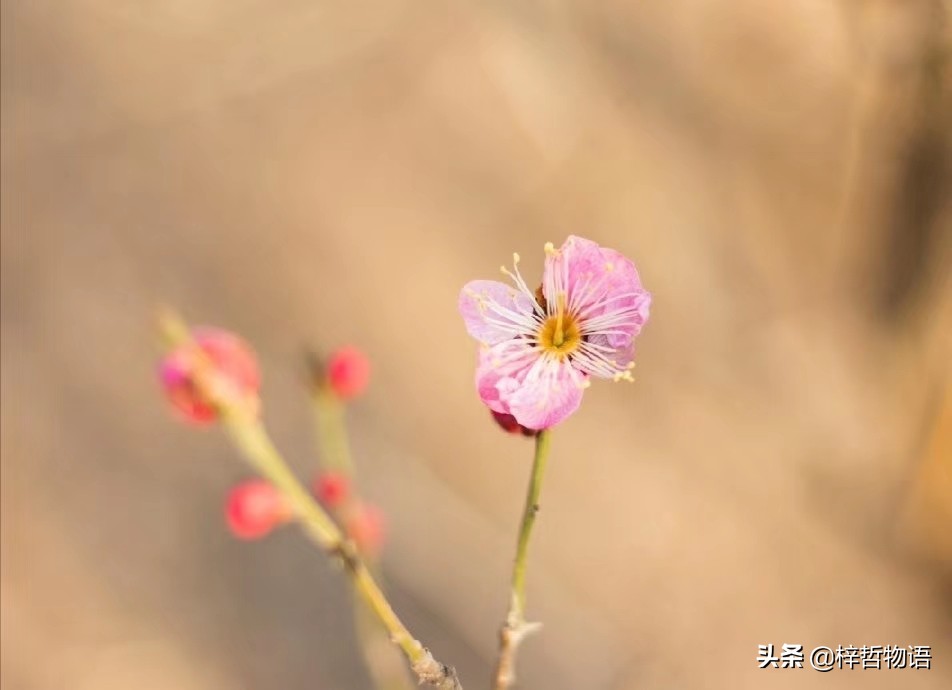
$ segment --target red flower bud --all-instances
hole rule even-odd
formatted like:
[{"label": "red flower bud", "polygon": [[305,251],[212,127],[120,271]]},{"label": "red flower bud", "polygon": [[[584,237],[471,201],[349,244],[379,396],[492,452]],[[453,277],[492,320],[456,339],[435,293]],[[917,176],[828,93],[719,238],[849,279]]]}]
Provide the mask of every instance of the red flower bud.
[{"label": "red flower bud", "polygon": [[538,431],[530,429],[521,425],[512,414],[502,413],[490,410],[491,414],[496,423],[505,431],[512,434],[521,434],[527,437],[533,437],[537,435]]},{"label": "red flower bud", "polygon": [[290,518],[291,512],[283,497],[271,483],[260,479],[253,479],[241,483],[232,488],[227,497],[225,506],[226,520],[229,529],[237,538],[245,540],[254,540],[265,536],[277,526]]},{"label": "red flower bud", "polygon": [[346,534],[355,544],[360,553],[374,558],[383,546],[385,534],[385,519],[383,511],[376,506],[367,504],[360,506],[346,522]]},{"label": "red flower bud", "polygon": [[326,370],[327,381],[330,388],[340,399],[347,400],[360,396],[368,386],[370,375],[370,362],[364,353],[357,348],[348,346],[335,351],[328,360]]},{"label": "red flower bud", "polygon": [[202,425],[210,424],[218,418],[217,402],[225,401],[239,405],[245,405],[250,412],[257,413],[260,375],[255,355],[249,346],[235,334],[212,328],[199,328],[192,332],[193,341],[175,349],[160,362],[159,377],[168,398],[177,412],[186,420]]},{"label": "red flower bud", "polygon": [[347,476],[341,473],[335,472],[325,472],[316,477],[313,483],[313,489],[316,496],[323,505],[330,509],[336,508],[343,504],[350,496],[350,482]]}]

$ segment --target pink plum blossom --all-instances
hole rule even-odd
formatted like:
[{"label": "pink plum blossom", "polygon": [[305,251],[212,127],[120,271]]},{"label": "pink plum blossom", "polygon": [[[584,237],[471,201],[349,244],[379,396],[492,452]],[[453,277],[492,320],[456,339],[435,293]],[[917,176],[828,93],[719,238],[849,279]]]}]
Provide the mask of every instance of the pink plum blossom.
[{"label": "pink plum blossom", "polygon": [[643,289],[634,263],[621,254],[580,237],[570,236],[558,250],[548,243],[541,287],[532,292],[519,271],[519,255],[514,255],[514,270],[502,269],[515,285],[489,280],[474,280],[465,285],[459,297],[459,308],[469,334],[481,343],[476,374],[476,386],[481,399],[493,412],[512,415],[520,425],[533,430],[547,429],[561,422],[577,410],[590,377],[630,381],[634,360],[634,340],[649,317],[650,294]]}]

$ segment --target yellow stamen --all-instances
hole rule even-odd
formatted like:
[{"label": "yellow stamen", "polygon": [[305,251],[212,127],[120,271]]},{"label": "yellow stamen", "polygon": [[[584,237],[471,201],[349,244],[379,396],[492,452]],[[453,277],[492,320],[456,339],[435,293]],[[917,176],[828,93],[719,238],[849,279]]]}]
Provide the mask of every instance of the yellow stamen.
[{"label": "yellow stamen", "polygon": [[538,336],[538,341],[541,348],[547,352],[561,359],[570,355],[578,349],[583,341],[578,322],[568,310],[566,296],[561,293],[558,298],[556,313],[547,317],[541,326]]}]

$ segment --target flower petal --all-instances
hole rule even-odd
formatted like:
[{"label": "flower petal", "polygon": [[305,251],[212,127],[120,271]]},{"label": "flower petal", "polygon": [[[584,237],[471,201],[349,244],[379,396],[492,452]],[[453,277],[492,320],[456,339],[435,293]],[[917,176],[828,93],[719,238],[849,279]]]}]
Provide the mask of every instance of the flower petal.
[{"label": "flower petal", "polygon": [[648,319],[650,311],[651,295],[647,291],[641,290],[640,292],[615,300],[599,314],[588,318],[588,330],[592,332],[605,331],[607,342],[614,347],[623,349],[629,347],[634,338],[640,333],[642,328]]},{"label": "flower petal", "polygon": [[602,335],[594,335],[573,355],[572,364],[581,371],[591,376],[606,379],[613,379],[621,373],[630,370],[635,357],[635,344],[633,339],[623,346],[618,347],[611,345],[608,341],[608,336]]},{"label": "flower petal", "polygon": [[497,281],[477,280],[466,284],[460,293],[458,307],[463,318],[468,332],[472,337],[488,345],[494,345],[522,334],[532,333],[535,327],[534,303],[532,299],[515,288]]},{"label": "flower petal", "polygon": [[579,408],[587,379],[586,375],[574,367],[566,360],[561,361],[551,358],[539,358],[525,375],[520,385],[507,396],[509,411],[521,425],[534,430],[547,429],[565,420]]},{"label": "flower petal", "polygon": [[516,339],[503,342],[492,347],[480,348],[476,373],[476,387],[481,400],[493,411],[501,413],[509,413],[509,398],[519,388],[533,364],[539,357],[538,350],[522,339]]},{"label": "flower petal", "polygon": [[632,261],[616,250],[602,247],[592,241],[575,236],[569,236],[558,251],[547,257],[543,282],[546,301],[552,303],[559,291],[565,292],[569,311],[578,318],[583,334],[590,337],[597,333],[604,334],[612,347],[627,348],[647,320],[651,296],[643,288],[638,273]]}]

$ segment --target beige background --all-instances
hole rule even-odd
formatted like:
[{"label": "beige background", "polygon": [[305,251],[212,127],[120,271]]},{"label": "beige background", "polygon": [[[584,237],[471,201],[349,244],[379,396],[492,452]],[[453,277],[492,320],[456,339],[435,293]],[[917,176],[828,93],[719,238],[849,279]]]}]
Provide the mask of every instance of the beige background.
[{"label": "beige background", "polygon": [[[640,340],[636,384],[593,386],[580,413],[558,430],[530,567],[530,612],[546,626],[520,659],[521,687],[549,690],[952,687],[949,415],[936,417],[950,382],[949,5],[942,2],[795,2],[684,0],[666,3],[173,0],[158,3],[64,0],[2,4],[2,397],[2,683],[9,690],[369,688],[353,640],[345,587],[333,569],[292,530],[251,546],[232,541],[221,524],[221,496],[245,472],[220,434],[176,425],[157,393],[152,371],[159,351],[152,320],[157,303],[175,304],[192,321],[232,327],[254,343],[262,358],[267,421],[302,474],[316,468],[300,358],[305,347],[359,343],[375,361],[373,388],[351,413],[351,424],[366,491],[389,512],[391,536],[384,563],[397,607],[440,658],[457,665],[468,689],[486,687],[531,446],[491,427],[472,387],[474,351],[454,308],[465,281],[490,276],[518,250],[529,279],[538,279],[543,243],[579,233],[633,256],[654,299],[652,319]],[[757,671],[757,644],[932,644],[933,671]]]}]

